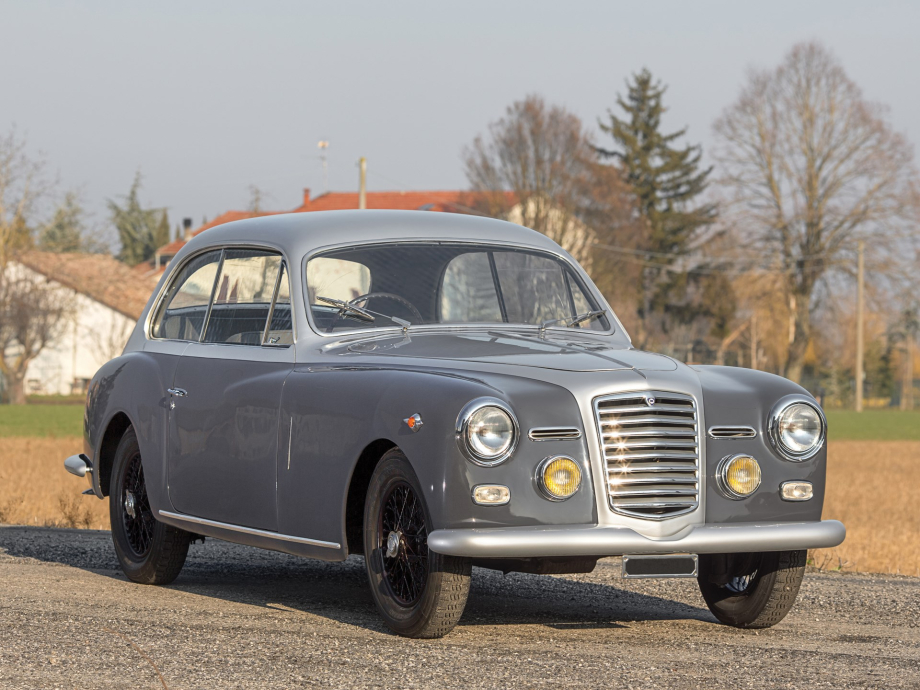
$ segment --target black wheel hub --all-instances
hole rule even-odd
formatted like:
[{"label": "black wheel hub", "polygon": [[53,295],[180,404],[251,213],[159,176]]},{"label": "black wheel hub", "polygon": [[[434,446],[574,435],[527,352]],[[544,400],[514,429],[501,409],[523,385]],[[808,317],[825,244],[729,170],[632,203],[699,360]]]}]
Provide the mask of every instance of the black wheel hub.
[{"label": "black wheel hub", "polygon": [[122,522],[127,542],[136,557],[143,558],[150,550],[155,522],[148,500],[140,453],[137,453],[126,463],[121,497],[120,495]]},{"label": "black wheel hub", "polygon": [[413,606],[420,598],[427,582],[429,556],[427,544],[427,530],[423,505],[410,485],[405,482],[399,482],[392,487],[383,502],[379,520],[378,545],[382,556],[384,579],[394,600],[402,606]]}]

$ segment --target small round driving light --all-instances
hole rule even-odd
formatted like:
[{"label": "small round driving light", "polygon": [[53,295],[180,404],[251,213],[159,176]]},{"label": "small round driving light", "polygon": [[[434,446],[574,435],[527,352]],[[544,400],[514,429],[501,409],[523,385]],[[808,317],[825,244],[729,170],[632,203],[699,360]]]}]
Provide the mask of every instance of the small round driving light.
[{"label": "small round driving light", "polygon": [[457,438],[461,449],[470,460],[479,465],[488,466],[496,465],[508,458],[513,453],[518,437],[518,425],[511,412],[500,400],[489,398],[481,398],[468,403],[457,418]]},{"label": "small round driving light", "polygon": [[557,501],[566,500],[576,493],[580,486],[582,473],[579,466],[573,459],[563,456],[547,457],[537,468],[537,482],[544,496],[550,500]]},{"label": "small round driving light", "polygon": [[734,500],[746,498],[755,492],[761,483],[761,471],[758,462],[750,455],[739,454],[724,457],[717,470],[717,479],[719,488],[725,496]]}]

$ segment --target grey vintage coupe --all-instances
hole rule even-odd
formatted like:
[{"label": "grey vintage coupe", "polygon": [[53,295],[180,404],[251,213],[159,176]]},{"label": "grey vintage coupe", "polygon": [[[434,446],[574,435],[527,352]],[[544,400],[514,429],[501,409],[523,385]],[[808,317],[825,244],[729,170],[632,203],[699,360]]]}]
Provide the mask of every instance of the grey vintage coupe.
[{"label": "grey vintage coupe", "polygon": [[709,610],[722,622],[739,627],[773,626],[790,610],[804,573],[806,549],[839,545],[846,534],[841,522],[821,520],[825,484],[826,420],[814,398],[796,384],[764,372],[715,366],[688,366],[668,357],[635,350],[613,311],[580,266],[555,243],[532,230],[495,220],[441,213],[356,211],[284,215],[229,223],[196,236],[172,261],[121,356],[104,365],[91,382],[85,411],[85,453],[66,459],[67,470],[89,478],[96,497],[109,496],[113,542],[125,574],[137,583],[164,584],[178,577],[191,542],[202,535],[333,562],[364,553],[370,587],[381,616],[393,631],[411,637],[442,637],[459,621],[466,602],[473,566],[533,573],[590,573],[599,558],[621,556],[624,577],[696,577]]}]

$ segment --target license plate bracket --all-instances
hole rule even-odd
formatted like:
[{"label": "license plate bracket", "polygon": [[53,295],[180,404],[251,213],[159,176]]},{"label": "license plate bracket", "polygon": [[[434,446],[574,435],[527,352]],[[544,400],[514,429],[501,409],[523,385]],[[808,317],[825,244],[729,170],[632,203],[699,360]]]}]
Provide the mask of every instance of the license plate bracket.
[{"label": "license plate bracket", "polygon": [[698,556],[694,554],[668,554],[666,555],[623,555],[622,560],[622,577],[629,579],[656,578],[687,578],[696,577],[698,573]]}]

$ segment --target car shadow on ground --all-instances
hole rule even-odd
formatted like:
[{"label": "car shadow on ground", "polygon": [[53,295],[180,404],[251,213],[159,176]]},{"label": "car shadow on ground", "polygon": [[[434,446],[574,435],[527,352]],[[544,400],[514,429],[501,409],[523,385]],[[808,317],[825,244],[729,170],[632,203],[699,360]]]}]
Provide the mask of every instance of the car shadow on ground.
[{"label": "car shadow on ground", "polygon": [[[181,576],[166,589],[288,613],[297,612],[318,616],[381,633],[389,633],[378,616],[371,597],[362,557],[351,557],[343,563],[329,563],[233,544],[210,538],[203,544],[193,544]],[[716,623],[706,608],[634,590],[632,581],[629,587],[588,581],[592,579],[612,580],[618,572],[609,562],[600,561],[596,575],[560,576],[525,575],[475,568],[468,606],[458,626],[540,625],[556,630],[585,630],[622,627],[626,622],[660,620],[694,620]],[[0,554],[56,563],[90,571],[100,576],[125,581],[115,556],[109,532],[28,527],[0,526]]]}]

